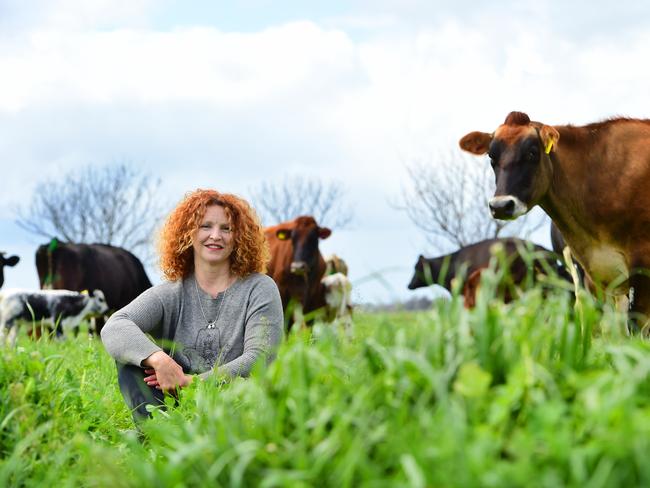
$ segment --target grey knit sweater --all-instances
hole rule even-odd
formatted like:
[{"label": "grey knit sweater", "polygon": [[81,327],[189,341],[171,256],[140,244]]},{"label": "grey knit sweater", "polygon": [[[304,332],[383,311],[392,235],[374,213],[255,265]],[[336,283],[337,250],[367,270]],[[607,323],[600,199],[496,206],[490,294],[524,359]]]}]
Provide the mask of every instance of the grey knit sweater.
[{"label": "grey knit sweater", "polygon": [[[141,362],[153,353],[164,349],[181,365],[186,373],[201,373],[201,377],[205,378],[215,371],[233,376],[248,376],[255,361],[262,355],[272,358],[276,346],[281,342],[283,334],[283,312],[280,296],[275,282],[266,275],[254,273],[244,278],[238,278],[226,291],[221,293],[214,299],[197,286],[194,275],[179,281],[163,283],[147,290],[129,304],[112,315],[101,332],[101,338],[109,354],[118,362],[141,366]],[[207,323],[215,320],[214,328],[209,327]]]}]

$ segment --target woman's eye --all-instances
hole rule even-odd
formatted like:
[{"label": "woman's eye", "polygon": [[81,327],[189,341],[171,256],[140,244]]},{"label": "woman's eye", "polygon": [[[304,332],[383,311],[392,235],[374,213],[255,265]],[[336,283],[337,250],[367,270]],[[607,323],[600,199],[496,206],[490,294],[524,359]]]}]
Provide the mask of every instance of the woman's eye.
[{"label": "woman's eye", "polygon": [[224,227],[220,230],[223,230],[221,231],[225,233],[229,233],[231,232],[231,228],[229,227]]},{"label": "woman's eye", "polygon": [[209,229],[210,227],[211,226],[207,224],[204,224],[200,225],[200,228],[203,229]]}]

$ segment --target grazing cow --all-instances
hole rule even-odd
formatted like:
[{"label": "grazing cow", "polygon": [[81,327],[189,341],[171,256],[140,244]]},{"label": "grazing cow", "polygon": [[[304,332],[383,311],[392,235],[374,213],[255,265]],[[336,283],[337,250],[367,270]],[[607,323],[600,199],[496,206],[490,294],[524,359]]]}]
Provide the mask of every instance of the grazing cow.
[{"label": "grazing cow", "polygon": [[291,320],[296,318],[294,314],[307,313],[321,309],[326,305],[324,285],[320,282],[324,275],[326,266],[324,259],[319,250],[319,239],[325,239],[331,235],[331,229],[324,227],[320,227],[312,216],[300,216],[293,220],[265,228],[265,234],[270,247],[271,259],[266,273],[273,278],[279,288],[288,329],[292,326]]},{"label": "grazing cow", "polygon": [[[463,272],[474,280],[473,285],[477,286],[480,279],[480,270],[489,266],[496,246],[502,246],[509,268],[509,273],[506,278],[511,288],[524,282],[530,271],[527,259],[521,256],[530,250],[533,267],[531,278],[535,279],[535,274],[552,272],[567,280],[571,278],[558,263],[556,255],[543,247],[524,240],[513,238],[497,238],[486,240],[464,247],[453,253],[433,258],[426,258],[420,255],[416,263],[413,276],[408,286],[411,290],[435,284],[439,284],[451,291],[453,279]],[[512,299],[512,292],[506,289],[508,293],[503,296],[507,300]]]},{"label": "grazing cow", "polygon": [[5,257],[6,252],[0,252],[0,289],[4,283],[4,266],[15,266],[19,262],[20,258],[16,256]]},{"label": "grazing cow", "polygon": [[575,257],[593,282],[618,295],[630,292],[630,331],[644,329],[650,313],[650,206],[647,190],[650,186],[650,120],[617,118],[583,126],[561,125],[552,126],[530,120],[527,114],[512,111],[494,132],[470,132],[459,141],[460,148],[477,155],[489,154],[496,178],[496,193],[489,203],[493,217],[500,219],[514,219],[538,205],[548,214],[559,229]]},{"label": "grazing cow", "polygon": [[108,309],[102,290],[94,290],[93,295],[66,290],[31,290],[9,289],[0,292],[0,344],[4,343],[6,331],[9,330],[8,342],[13,346],[17,336],[19,319],[30,321],[48,320],[54,324],[57,335],[60,336],[65,331],[74,329],[85,316],[92,313],[105,313]]},{"label": "grazing cow", "polygon": [[[66,243],[53,239],[49,244],[40,246],[36,253],[36,264],[41,288],[65,289],[76,291],[99,289],[103,291],[109,310],[114,311],[123,307],[152,285],[142,264],[134,255],[125,249],[103,244],[80,244]],[[99,319],[96,327],[98,333],[103,324]]]}]

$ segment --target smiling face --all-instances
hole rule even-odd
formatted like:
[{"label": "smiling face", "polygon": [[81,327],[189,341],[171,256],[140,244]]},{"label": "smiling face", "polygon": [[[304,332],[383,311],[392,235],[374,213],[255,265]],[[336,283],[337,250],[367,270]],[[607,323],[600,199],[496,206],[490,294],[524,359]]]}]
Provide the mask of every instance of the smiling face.
[{"label": "smiling face", "polygon": [[222,265],[230,265],[230,257],[234,249],[234,244],[233,231],[230,219],[224,207],[217,205],[210,205],[207,209],[205,214],[194,236],[193,243],[194,261],[195,267],[206,266],[212,267]]}]

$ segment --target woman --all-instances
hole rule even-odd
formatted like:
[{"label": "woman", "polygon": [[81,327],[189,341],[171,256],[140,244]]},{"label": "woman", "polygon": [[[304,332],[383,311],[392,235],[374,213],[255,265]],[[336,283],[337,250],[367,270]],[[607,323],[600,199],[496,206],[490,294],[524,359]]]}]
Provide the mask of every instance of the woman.
[{"label": "woman", "polygon": [[188,194],[170,214],[161,232],[159,245],[161,269],[168,281],[147,290],[132,302],[112,315],[100,333],[108,353],[118,362],[118,380],[122,394],[136,421],[149,417],[146,404],[160,404],[164,397],[163,393],[188,386],[197,374],[202,380],[215,373],[233,376],[247,376],[257,359],[264,356],[270,359],[283,334],[283,311],[276,283],[264,273],[269,254],[261,225],[251,207],[240,197],[211,190],[197,190]]}]

